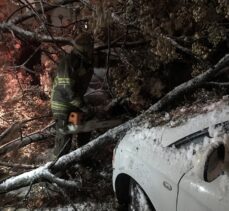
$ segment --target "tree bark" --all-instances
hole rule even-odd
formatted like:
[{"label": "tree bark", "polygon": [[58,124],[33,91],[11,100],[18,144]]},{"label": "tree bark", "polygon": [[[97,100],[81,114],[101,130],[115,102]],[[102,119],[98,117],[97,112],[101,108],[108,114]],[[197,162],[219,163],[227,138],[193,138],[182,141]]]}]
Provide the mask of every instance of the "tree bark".
[{"label": "tree bark", "polygon": [[203,73],[192,79],[176,87],[171,91],[168,93],[160,100],[149,108],[145,113],[148,114],[160,110],[169,103],[170,103],[174,100],[179,96],[181,96],[181,95],[199,87],[203,86],[205,82],[213,78],[215,74],[222,70],[226,70],[225,71],[229,69],[229,54],[227,54],[222,58],[221,58],[219,62],[215,65]]},{"label": "tree bark", "polygon": [[8,192],[22,187],[29,186],[31,182],[35,183],[47,180],[46,178],[48,178],[55,183],[55,180],[51,180],[50,174],[53,172],[63,171],[64,170],[74,163],[78,161],[87,155],[107,144],[114,143],[124,137],[124,136],[129,129],[139,124],[140,121],[151,112],[155,112],[160,110],[166,105],[171,102],[177,97],[184,93],[193,89],[201,86],[205,82],[210,79],[220,70],[229,66],[229,55],[225,55],[215,66],[207,70],[207,71],[193,79],[180,85],[166,95],[160,100],[155,104],[150,107],[147,111],[133,119],[113,129],[108,130],[107,132],[93,140],[87,144],[80,148],[79,148],[72,152],[61,157],[56,161],[50,164],[50,162],[43,166],[29,172],[27,172],[15,177],[7,179],[7,180],[0,184],[0,193]]},{"label": "tree bark", "polygon": [[54,43],[56,42],[66,44],[74,44],[74,40],[63,38],[65,37],[53,37],[45,35],[41,35],[34,32],[29,31],[22,29],[22,28],[15,25],[9,22],[4,22],[0,24],[0,30],[4,31],[13,32],[16,34],[17,34],[24,37],[25,38],[39,42],[49,42]]}]

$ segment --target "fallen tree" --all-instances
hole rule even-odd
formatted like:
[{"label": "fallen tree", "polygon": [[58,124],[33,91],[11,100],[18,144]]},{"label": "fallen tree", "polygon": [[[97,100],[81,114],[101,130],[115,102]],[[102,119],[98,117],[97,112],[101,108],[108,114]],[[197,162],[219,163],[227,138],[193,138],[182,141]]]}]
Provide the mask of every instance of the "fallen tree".
[{"label": "fallen tree", "polygon": [[44,181],[57,184],[62,187],[64,186],[69,187],[80,188],[81,186],[80,182],[66,181],[68,180],[61,179],[54,175],[59,171],[63,171],[83,158],[84,156],[89,155],[94,151],[108,144],[115,143],[119,140],[122,139],[128,130],[133,127],[140,124],[141,119],[142,120],[151,113],[159,111],[178,97],[191,90],[201,87],[204,83],[213,78],[215,74],[216,74],[223,69],[228,68],[229,64],[229,56],[227,53],[223,58],[219,60],[217,64],[210,68],[206,71],[198,76],[178,86],[167,94],[160,100],[152,106],[142,114],[131,120],[121,125],[109,130],[105,133],[90,142],[82,147],[77,149],[74,151],[61,157],[57,160],[52,162],[47,163],[47,164],[29,172],[24,173],[18,176],[13,177],[6,180],[0,184],[0,193],[5,193],[23,187],[28,186],[32,184]]}]

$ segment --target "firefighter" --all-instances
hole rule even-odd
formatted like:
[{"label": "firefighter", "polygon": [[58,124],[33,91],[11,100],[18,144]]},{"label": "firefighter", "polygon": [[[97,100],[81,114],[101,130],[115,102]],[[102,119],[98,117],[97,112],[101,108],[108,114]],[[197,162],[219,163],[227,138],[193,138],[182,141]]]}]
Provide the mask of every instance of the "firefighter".
[{"label": "firefighter", "polygon": [[57,158],[69,152],[71,147],[71,143],[72,135],[66,135],[68,120],[70,112],[85,112],[87,107],[84,102],[83,97],[87,89],[93,73],[93,41],[92,36],[88,33],[83,33],[77,37],[75,41],[76,44],[71,53],[64,56],[61,60],[58,66],[56,73],[52,90],[51,103],[51,107],[54,119],[56,120],[56,132],[54,152],[54,156]]}]

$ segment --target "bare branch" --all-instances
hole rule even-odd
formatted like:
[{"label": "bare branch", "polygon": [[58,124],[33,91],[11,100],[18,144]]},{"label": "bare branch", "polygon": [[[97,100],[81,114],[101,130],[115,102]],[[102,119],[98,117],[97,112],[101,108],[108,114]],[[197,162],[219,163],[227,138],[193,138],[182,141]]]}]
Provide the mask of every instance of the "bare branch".
[{"label": "bare branch", "polygon": [[15,123],[8,128],[4,131],[1,133],[0,138],[0,143],[1,141],[2,140],[8,136],[9,134],[14,133],[17,131],[21,130],[20,129],[23,125],[22,126],[21,122],[17,122]]},{"label": "bare branch", "polygon": [[14,177],[12,177],[4,181],[0,184],[0,193],[3,193],[18,189],[22,187],[29,186],[33,180],[35,184],[36,183],[41,180],[41,179],[47,168],[47,163],[46,165],[38,168],[29,172],[24,173]]},{"label": "bare branch", "polygon": [[74,40],[70,39],[68,39],[61,37],[53,37],[45,35],[38,34],[30,31],[25,30],[11,23],[8,23],[4,22],[0,24],[0,30],[4,31],[8,31],[11,32],[11,31],[16,34],[20,34],[18,35],[23,36],[26,38],[40,42],[48,42],[53,43],[57,42],[60,43],[73,45],[74,44]]},{"label": "bare branch", "polygon": [[195,78],[189,81],[182,84],[174,89],[166,95],[160,100],[149,108],[147,111],[133,119],[113,129],[108,130],[107,132],[93,140],[87,144],[80,148],[79,148],[72,152],[61,157],[56,161],[53,166],[52,163],[48,163],[42,167],[9,179],[0,184],[0,193],[8,192],[22,187],[28,186],[32,181],[37,182],[41,181],[47,174],[47,171],[51,170],[53,172],[63,171],[71,165],[77,162],[85,156],[88,155],[94,151],[104,147],[105,145],[113,143],[122,138],[130,128],[139,124],[143,117],[146,117],[149,113],[161,110],[165,106],[179,96],[193,89],[201,86],[205,82],[210,79],[220,70],[225,67],[229,66],[229,54],[227,54],[213,67],[208,69],[208,70]]},{"label": "bare branch", "polygon": [[[7,179],[7,180],[0,184],[0,193],[3,193],[18,189],[22,187],[29,186],[33,179],[34,183],[40,182],[50,178],[49,170],[50,166],[52,171],[56,172],[60,170],[62,171],[64,170],[70,165],[75,162],[79,160],[85,155],[91,153],[92,151],[97,149],[105,144],[111,143],[115,139],[122,137],[129,128],[131,123],[127,122],[124,126],[120,126],[116,129],[110,130],[103,135],[99,137],[93,141],[82,147],[58,159],[56,163],[53,166],[50,162],[43,166],[29,172],[24,173],[18,176]],[[52,176],[51,179],[53,179]],[[58,182],[60,182],[59,179]],[[114,134],[112,133],[115,132]]]},{"label": "bare branch", "polygon": [[34,181],[32,180],[31,182],[28,190],[24,197],[24,201],[26,199],[31,191]]},{"label": "bare branch", "polygon": [[12,163],[8,162],[0,161],[0,165],[3,166],[17,168],[30,169],[34,169],[40,167],[37,165],[28,165],[24,164]]},{"label": "bare branch", "polygon": [[49,138],[56,133],[54,129],[52,129],[53,125],[52,123],[50,126],[46,128],[41,131],[38,131],[30,134],[25,137],[21,137],[14,140],[5,144],[0,147],[0,155],[2,155],[11,151],[20,149],[21,148],[29,144],[36,142],[45,140]]},{"label": "bare branch", "polygon": [[190,56],[195,59],[203,65],[207,65],[207,67],[211,66],[206,62],[194,54],[193,55],[192,51],[187,48],[186,48],[182,46],[173,39],[169,37],[162,34],[160,34],[160,36],[169,42],[176,48],[180,50],[186,54]]},{"label": "bare branch", "polygon": [[66,188],[71,188],[78,189],[83,185],[80,182],[70,181],[63,179],[60,178],[56,176],[48,171],[46,171],[43,175],[43,179],[44,179],[50,182],[51,183],[56,183],[58,186]]},{"label": "bare branch", "polygon": [[203,73],[192,79],[176,87],[171,91],[168,93],[160,100],[149,108],[145,113],[150,113],[161,110],[161,109],[169,103],[171,102],[179,96],[201,86],[207,81],[211,79],[216,74],[221,70],[224,69],[228,69],[229,63],[229,54],[227,54],[222,58],[221,58],[219,62],[215,65]]},{"label": "bare branch", "polygon": [[[26,2],[27,8],[31,10],[34,14],[36,16],[37,16],[38,19],[41,20],[41,16],[40,18],[39,13],[37,13],[37,12],[32,5],[28,0],[23,0]],[[42,10],[41,9],[41,11],[42,11]]]},{"label": "bare branch", "polygon": [[25,137],[19,138],[8,143],[7,143],[0,147],[0,155],[2,155],[11,151],[16,150],[17,150],[32,143],[45,140],[51,137],[53,135],[49,133],[33,133],[35,134],[31,134]]},{"label": "bare branch", "polygon": [[207,82],[203,85],[209,86],[218,87],[228,87],[229,86],[229,82]]},{"label": "bare branch", "polygon": [[[40,17],[39,13],[35,10],[28,0],[25,0],[28,6],[28,8],[32,9],[31,10],[38,19],[46,31],[48,35],[49,35],[52,40],[53,44],[54,42],[58,48],[65,53],[66,53],[58,44],[49,30],[46,25],[42,17]],[[42,7],[41,11],[44,12],[44,9],[42,3],[40,2]],[[44,17],[45,19],[45,14]]]},{"label": "bare branch", "polygon": [[6,22],[10,21],[10,20],[15,14],[21,10],[23,10],[26,6],[27,8],[27,5],[23,5],[23,6],[15,10],[11,15],[7,17]]},{"label": "bare branch", "polygon": [[44,19],[48,19],[47,18],[45,14],[43,1],[41,0],[39,0],[41,8],[42,15]]},{"label": "bare branch", "polygon": [[2,133],[1,135],[0,133],[0,142],[1,140],[1,139],[5,138],[9,133],[13,133],[17,130],[18,130],[23,127],[26,123],[36,120],[48,117],[51,117],[49,116],[38,116],[40,117],[36,117],[29,119],[23,120],[19,122],[16,122],[13,124],[3,132]]}]

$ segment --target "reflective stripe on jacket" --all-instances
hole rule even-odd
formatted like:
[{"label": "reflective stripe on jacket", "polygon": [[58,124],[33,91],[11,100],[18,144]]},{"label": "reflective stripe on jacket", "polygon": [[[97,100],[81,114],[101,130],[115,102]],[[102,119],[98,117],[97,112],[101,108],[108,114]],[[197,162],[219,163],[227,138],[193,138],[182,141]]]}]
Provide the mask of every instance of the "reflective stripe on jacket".
[{"label": "reflective stripe on jacket", "polygon": [[72,53],[68,54],[60,62],[59,67],[58,65],[56,76],[53,85],[51,99],[51,105],[52,111],[54,116],[65,115],[74,110],[80,109],[83,105],[83,96],[87,89],[92,76],[93,72],[92,66],[87,64],[80,56]]}]

